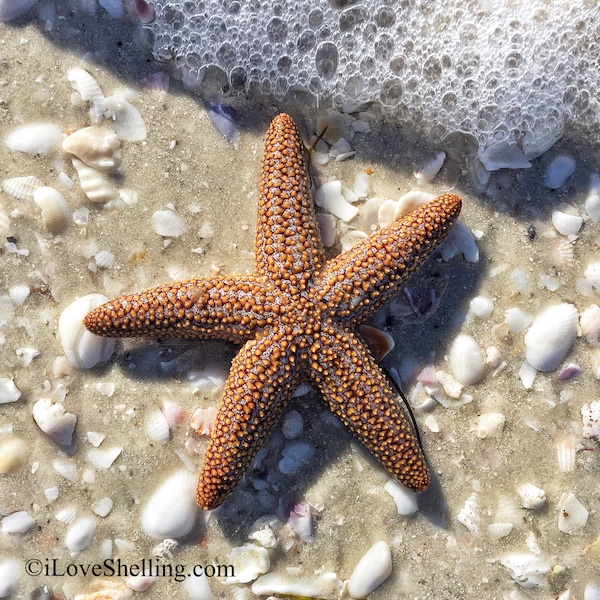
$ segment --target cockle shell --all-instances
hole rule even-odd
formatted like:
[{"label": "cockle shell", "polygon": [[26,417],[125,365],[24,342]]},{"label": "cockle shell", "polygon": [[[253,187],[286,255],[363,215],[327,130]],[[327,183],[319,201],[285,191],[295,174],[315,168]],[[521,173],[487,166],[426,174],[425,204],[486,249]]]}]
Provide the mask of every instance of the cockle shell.
[{"label": "cockle shell", "polygon": [[526,358],[529,364],[539,371],[547,372],[555,370],[568,354],[575,340],[577,334],[578,312],[574,305],[566,303],[560,303],[549,307],[542,311],[534,320],[529,330],[525,336]]},{"label": "cockle shell", "polygon": [[60,509],[55,513],[55,517],[58,521],[68,525],[74,522],[76,517],[77,511],[76,507],[72,506],[69,506],[64,508]]},{"label": "cockle shell", "polygon": [[556,442],[557,460],[560,472],[570,472],[575,469],[576,453],[576,440],[572,437],[568,437],[566,438],[560,439]]},{"label": "cockle shell", "polygon": [[120,141],[116,134],[109,128],[101,126],[90,126],[78,130],[64,139],[62,145],[63,150],[75,156],[89,166],[99,171],[108,172],[114,172],[118,170],[122,162],[120,146]]},{"label": "cockle shell", "polygon": [[580,323],[582,334],[591,345],[596,346],[600,346],[600,306],[593,304],[580,314]]},{"label": "cockle shell", "polygon": [[153,230],[160,235],[164,237],[178,237],[184,234],[186,230],[185,224],[182,218],[175,212],[171,210],[153,212],[152,219]]},{"label": "cockle shell", "polygon": [[150,415],[146,423],[146,427],[145,429],[150,438],[158,442],[165,442],[169,440],[170,434],[169,426],[164,414],[161,410],[155,410]]},{"label": "cockle shell", "polygon": [[48,154],[59,148],[63,137],[62,129],[57,125],[53,123],[32,123],[15,128],[10,131],[4,139],[5,144],[12,150],[34,155],[39,154]]},{"label": "cockle shell", "polygon": [[100,124],[107,112],[106,100],[102,91],[99,85],[93,76],[82,68],[76,67],[68,70],[67,77],[73,87],[79,94],[82,100],[90,102],[90,117],[93,124]]},{"label": "cockle shell", "polygon": [[51,439],[58,444],[67,446],[71,445],[73,433],[77,420],[77,415],[65,412],[64,406],[60,402],[53,403],[49,398],[44,398],[37,401],[34,405],[32,411],[33,419],[41,430]]},{"label": "cockle shell", "polygon": [[449,360],[451,369],[454,376],[458,381],[464,385],[471,385],[479,383],[483,379],[485,372],[485,368],[483,355],[481,350],[474,338],[468,335],[460,335],[455,338],[449,352]]},{"label": "cockle shell", "polygon": [[119,196],[118,192],[106,175],[87,165],[82,161],[73,157],[72,162],[77,171],[81,187],[83,191],[91,202],[103,204],[112,201],[117,200]]},{"label": "cockle shell", "polygon": [[514,527],[513,523],[503,522],[489,524],[487,528],[489,536],[493,538],[498,539],[508,536],[512,531]]},{"label": "cockle shell", "polygon": [[33,194],[36,189],[44,185],[43,182],[34,176],[24,176],[22,177],[17,177],[4,180],[2,184],[2,189],[8,194],[20,200],[33,201]]},{"label": "cockle shell", "polygon": [[348,585],[348,591],[353,598],[365,598],[378,587],[391,575],[393,567],[390,547],[386,542],[381,540],[375,543],[359,561],[355,567],[350,577]]},{"label": "cockle shell", "polygon": [[56,234],[63,232],[67,226],[70,220],[70,209],[68,204],[62,193],[54,188],[47,186],[40,186],[33,193],[33,199],[35,203],[41,210],[41,216],[44,227],[50,232]]}]

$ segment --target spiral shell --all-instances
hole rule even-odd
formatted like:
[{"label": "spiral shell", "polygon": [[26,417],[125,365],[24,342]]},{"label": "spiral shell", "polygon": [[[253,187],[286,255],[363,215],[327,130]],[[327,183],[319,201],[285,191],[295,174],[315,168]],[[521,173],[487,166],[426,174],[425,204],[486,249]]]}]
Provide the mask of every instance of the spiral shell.
[{"label": "spiral shell", "polygon": [[118,193],[116,189],[105,175],[87,165],[82,161],[73,157],[72,162],[78,173],[81,187],[83,191],[90,201],[102,204],[118,199]]},{"label": "spiral shell", "polygon": [[78,130],[64,139],[62,145],[63,150],[75,156],[90,167],[103,172],[115,172],[120,168],[122,161],[120,146],[120,141],[116,134],[109,128],[100,126],[90,126]]}]

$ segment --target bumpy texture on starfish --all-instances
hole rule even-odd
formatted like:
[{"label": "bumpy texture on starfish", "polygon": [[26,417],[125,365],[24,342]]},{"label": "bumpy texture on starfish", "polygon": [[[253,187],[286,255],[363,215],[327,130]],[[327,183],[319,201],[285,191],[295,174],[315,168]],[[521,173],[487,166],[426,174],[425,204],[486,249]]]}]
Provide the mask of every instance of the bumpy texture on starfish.
[{"label": "bumpy texture on starfish", "polygon": [[327,405],[385,468],[403,484],[417,491],[427,489],[430,477],[420,449],[386,379],[357,332],[358,325],[373,314],[435,250],[457,218],[462,203],[458,196],[450,194],[437,198],[327,262],[315,219],[303,143],[292,119],[283,113],[273,119],[267,134],[260,185],[255,250],[255,272],[250,275],[208,277],[170,284],[113,300],[88,313],[84,322],[89,331],[106,336],[149,336],[195,338],[221,338],[245,344],[233,360],[199,478],[196,501],[204,509],[213,509],[222,503],[242,477],[300,382],[309,381],[318,391]]}]

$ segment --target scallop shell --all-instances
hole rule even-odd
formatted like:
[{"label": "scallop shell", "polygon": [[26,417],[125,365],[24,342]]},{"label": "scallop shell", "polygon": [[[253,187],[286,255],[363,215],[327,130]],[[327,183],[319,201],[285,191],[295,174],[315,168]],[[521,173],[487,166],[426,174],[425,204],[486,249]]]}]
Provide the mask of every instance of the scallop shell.
[{"label": "scallop shell", "polygon": [[389,480],[384,486],[384,490],[392,497],[397,509],[399,515],[411,515],[418,511],[417,497],[416,493],[394,480]]},{"label": "scallop shell", "polygon": [[77,511],[76,507],[70,506],[58,510],[55,514],[55,519],[67,525],[74,522],[76,517]]},{"label": "scallop shell", "polygon": [[26,284],[18,284],[9,288],[9,295],[13,303],[18,306],[22,305],[29,296],[31,291],[30,287]]},{"label": "scallop shell", "polygon": [[90,126],[78,130],[64,139],[62,145],[63,150],[75,156],[89,166],[99,171],[108,172],[116,172],[122,164],[122,159],[120,147],[120,141],[116,134],[111,129],[101,126]]},{"label": "scallop shell", "polygon": [[36,188],[33,194],[33,200],[41,210],[41,216],[44,227],[50,232],[56,234],[61,233],[67,226],[70,220],[71,215],[69,206],[62,193],[54,188],[46,186]]},{"label": "scallop shell", "polygon": [[348,591],[353,598],[365,598],[385,581],[391,574],[393,569],[391,552],[389,546],[386,542],[381,540],[375,543],[360,560],[354,569],[350,577],[348,585]]},{"label": "scallop shell", "polygon": [[189,533],[194,526],[198,510],[195,499],[196,478],[188,471],[180,470],[168,477],[154,492],[144,507],[141,517],[141,526],[147,534],[155,539],[174,538],[182,537]]},{"label": "scallop shell", "polygon": [[62,311],[59,321],[58,332],[66,357],[70,364],[81,369],[88,369],[107,361],[114,351],[117,340],[98,336],[87,331],[83,323],[84,318],[88,312],[107,301],[108,298],[100,294],[88,294],[72,303]]},{"label": "scallop shell", "polygon": [[34,405],[32,411],[33,419],[40,429],[44,433],[51,439],[58,444],[66,446],[71,445],[73,433],[77,420],[77,416],[73,414],[65,412],[64,406],[58,402],[54,403],[49,399],[45,398],[37,401]]},{"label": "scallop shell", "polygon": [[564,267],[572,267],[575,261],[575,251],[573,243],[567,239],[561,238],[556,244],[554,251],[554,255],[557,266]]},{"label": "scallop shell", "polygon": [[73,87],[79,94],[82,100],[90,102],[90,116],[92,123],[96,125],[101,123],[107,111],[106,100],[102,91],[99,85],[93,76],[82,68],[76,67],[68,70],[67,77]]},{"label": "scallop shell", "polygon": [[585,526],[588,520],[589,512],[572,493],[566,494],[565,492],[560,499],[558,507],[558,529],[564,533],[570,533],[574,530]]},{"label": "scallop shell", "polygon": [[152,440],[159,442],[165,442],[169,440],[170,434],[169,426],[164,414],[161,410],[155,410],[150,415],[146,424],[146,432]]},{"label": "scallop shell", "polygon": [[576,451],[576,441],[573,437],[557,440],[555,445],[556,447],[558,467],[561,472],[570,472],[575,469]]},{"label": "scallop shell", "polygon": [[600,346],[600,306],[593,304],[580,314],[580,326],[583,335],[590,344],[594,346]]},{"label": "scallop shell", "polygon": [[529,364],[539,371],[547,372],[555,370],[567,356],[575,340],[577,334],[578,312],[574,305],[566,303],[561,303],[549,307],[542,311],[534,320],[529,330],[525,336],[526,358]]},{"label": "scallop shell", "polygon": [[28,532],[35,524],[35,520],[25,511],[18,511],[5,516],[1,521],[1,531],[4,533],[23,534]]},{"label": "scallop shell", "polygon": [[270,559],[268,550],[262,547],[249,543],[247,543],[241,546],[233,548],[229,553],[227,562],[234,567],[235,575],[226,579],[226,583],[247,583],[255,580],[262,574],[266,573],[270,567]]},{"label": "scallop shell", "polygon": [[465,335],[460,335],[455,338],[449,352],[449,361],[452,372],[455,378],[464,385],[471,385],[479,383],[483,378],[485,374],[485,366],[482,352],[478,344],[471,336]]},{"label": "scallop shell", "polygon": [[511,333],[520,333],[526,330],[532,322],[533,317],[516,306],[505,311],[505,321],[508,326]]},{"label": "scallop shell", "polygon": [[115,263],[115,256],[110,251],[104,250],[95,254],[94,259],[95,257],[95,262],[98,268],[111,268]]},{"label": "scallop shell", "polygon": [[90,167],[83,162],[76,158],[72,158],[72,162],[78,174],[81,188],[90,201],[103,204],[112,201],[117,200],[119,196],[118,192],[106,175]]},{"label": "scallop shell", "polygon": [[15,128],[10,131],[4,139],[5,144],[12,150],[34,155],[39,154],[48,154],[59,148],[63,138],[63,134],[61,128],[53,123],[32,123]]},{"label": "scallop shell", "polygon": [[483,296],[478,296],[473,298],[470,302],[469,307],[469,312],[479,319],[483,320],[488,318],[491,314],[493,312],[494,306],[493,300],[487,297]]},{"label": "scallop shell", "polygon": [[498,522],[489,524],[487,528],[488,533],[492,538],[499,539],[508,536],[512,531],[515,526],[511,523]]},{"label": "scallop shell", "polygon": [[38,188],[44,186],[43,182],[34,176],[25,176],[23,177],[17,177],[4,180],[2,184],[3,190],[8,194],[20,200],[32,201],[34,192]]},{"label": "scallop shell", "polygon": [[152,224],[155,232],[164,237],[178,237],[184,234],[186,230],[185,224],[180,216],[175,212],[171,210],[155,211],[152,216]]},{"label": "scallop shell", "polygon": [[0,562],[0,598],[9,598],[17,588],[17,587],[23,568],[22,564],[18,561],[14,559],[8,559]]},{"label": "scallop shell", "polygon": [[[0,0],[0,22],[5,23],[20,17],[37,4],[38,0]],[[0,598],[4,598],[4,595],[0,595]]]},{"label": "scallop shell", "polygon": [[65,538],[65,546],[72,552],[80,552],[90,545],[94,536],[96,525],[96,519],[91,516],[86,517],[81,517],[72,523],[68,529]]}]

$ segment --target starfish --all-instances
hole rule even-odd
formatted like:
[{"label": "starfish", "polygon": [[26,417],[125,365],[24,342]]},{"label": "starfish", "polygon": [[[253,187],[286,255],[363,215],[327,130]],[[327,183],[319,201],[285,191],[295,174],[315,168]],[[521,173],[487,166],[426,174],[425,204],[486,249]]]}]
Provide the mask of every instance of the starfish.
[{"label": "starfish", "polygon": [[165,285],[136,294],[121,296],[94,309],[84,318],[86,328],[97,335],[122,337],[137,336],[226,339],[243,345],[233,360],[200,473],[196,497],[199,506],[210,510],[220,505],[239,482],[300,383],[307,382],[313,385],[329,408],[394,478],[417,492],[428,488],[430,476],[421,450],[396,400],[395,394],[358,332],[358,326],[378,309],[438,247],[459,215],[462,200],[454,194],[443,194],[327,262],[315,217],[304,145],[292,118],[283,113],[273,119],[267,134],[261,174],[255,242],[255,271],[247,275],[204,277]]}]

